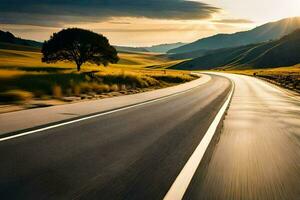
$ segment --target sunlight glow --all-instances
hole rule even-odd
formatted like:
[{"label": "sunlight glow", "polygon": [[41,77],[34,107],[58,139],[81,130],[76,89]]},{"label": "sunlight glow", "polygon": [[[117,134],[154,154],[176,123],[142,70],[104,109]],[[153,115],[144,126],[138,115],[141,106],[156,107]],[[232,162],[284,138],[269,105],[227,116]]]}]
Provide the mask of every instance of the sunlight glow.
[{"label": "sunlight glow", "polygon": [[[300,16],[300,0],[212,0],[192,0],[206,3],[221,9],[217,12],[213,13],[210,18],[189,20],[167,19],[150,19],[143,17],[118,17],[103,19],[99,16],[99,21],[78,21],[74,20],[57,26],[38,25],[0,24],[2,29],[7,31],[11,31],[19,37],[42,41],[50,37],[52,33],[61,29],[61,28],[74,27],[86,28],[103,34],[108,37],[113,44],[132,46],[146,46],[163,43],[184,42],[191,42],[201,38],[213,35],[219,33],[232,33],[251,29],[257,26],[270,22],[290,17]],[[127,39],[134,37],[134,40]]]}]

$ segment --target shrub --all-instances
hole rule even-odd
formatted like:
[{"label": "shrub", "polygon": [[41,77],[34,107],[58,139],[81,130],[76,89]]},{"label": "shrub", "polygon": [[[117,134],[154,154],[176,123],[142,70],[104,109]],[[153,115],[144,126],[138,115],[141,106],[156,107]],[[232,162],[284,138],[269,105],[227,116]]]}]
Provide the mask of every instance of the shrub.
[{"label": "shrub", "polygon": [[61,98],[63,95],[61,87],[58,85],[54,85],[52,88],[52,93],[55,98]]},{"label": "shrub", "polygon": [[78,91],[77,93],[74,92],[75,95],[80,95],[80,93],[85,93],[94,92],[98,93],[109,92],[111,90],[109,85],[105,84],[103,84],[95,82],[83,82],[78,85],[79,86],[74,86],[74,91],[76,87]]},{"label": "shrub", "polygon": [[116,91],[114,92],[119,91],[119,88],[117,84],[114,84],[110,86],[110,90],[112,91]]},{"label": "shrub", "polygon": [[92,90],[95,92],[100,93],[109,92],[110,90],[110,89],[109,85],[103,84],[93,83],[89,83],[92,85],[90,85]]},{"label": "shrub", "polygon": [[145,75],[135,74],[136,73],[129,74],[131,73],[124,73],[116,74],[110,73],[112,74],[97,74],[97,76],[101,78],[105,84],[109,84],[126,85],[131,85],[133,88],[138,87],[146,87],[159,84],[160,83],[156,80],[152,78]]},{"label": "shrub", "polygon": [[75,96],[80,96],[81,90],[80,86],[78,85],[74,85],[72,89]]},{"label": "shrub", "polygon": [[21,90],[11,90],[0,94],[1,103],[2,102],[18,102],[27,101],[33,98],[33,94],[30,92],[25,91]]},{"label": "shrub", "polygon": [[81,93],[85,93],[92,92],[92,88],[90,84],[87,82],[83,82],[79,84],[80,91]]},{"label": "shrub", "polygon": [[193,77],[192,77],[188,75],[179,75],[181,76],[177,75],[155,75],[151,77],[155,78],[156,80],[163,81],[169,83],[180,83],[189,81],[193,80]]},{"label": "shrub", "polygon": [[120,87],[120,91],[121,90],[123,91],[127,89],[126,85],[124,84],[123,83]]},{"label": "shrub", "polygon": [[142,79],[142,87],[156,86],[161,84],[160,83],[158,80],[157,80],[151,77],[147,76],[143,76]]}]

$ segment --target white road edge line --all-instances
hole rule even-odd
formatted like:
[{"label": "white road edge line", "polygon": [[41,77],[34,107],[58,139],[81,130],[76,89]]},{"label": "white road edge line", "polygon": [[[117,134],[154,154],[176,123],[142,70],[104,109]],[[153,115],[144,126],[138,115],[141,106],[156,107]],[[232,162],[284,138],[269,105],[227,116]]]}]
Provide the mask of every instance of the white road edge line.
[{"label": "white road edge line", "polygon": [[187,90],[179,92],[162,97],[156,99],[150,100],[132,105],[127,106],[122,108],[118,108],[113,110],[97,114],[85,117],[83,117],[79,119],[69,121],[57,124],[42,128],[34,130],[21,133],[14,135],[1,138],[0,137],[0,142],[24,136],[36,133],[51,129],[75,123],[86,120],[102,116],[110,114],[121,111],[127,110],[132,108],[141,106],[156,102],[169,98],[190,92],[192,90],[204,84],[200,84]]},{"label": "white road edge line", "polygon": [[171,187],[167,193],[164,198],[164,200],[181,200],[183,197],[192,179],[192,178],[196,171],[203,157],[205,152],[209,145],[215,133],[217,128],[225,113],[228,107],[234,92],[234,84],[232,80],[232,87],[229,95],[227,99],[217,114],[215,118],[208,129],[203,138],[189,159],[175,180]]}]

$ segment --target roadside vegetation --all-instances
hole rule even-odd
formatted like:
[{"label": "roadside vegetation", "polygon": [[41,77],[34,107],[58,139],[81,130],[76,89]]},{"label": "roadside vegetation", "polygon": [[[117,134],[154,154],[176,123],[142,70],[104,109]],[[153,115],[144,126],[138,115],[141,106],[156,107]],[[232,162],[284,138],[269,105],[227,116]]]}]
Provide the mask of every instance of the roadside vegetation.
[{"label": "roadside vegetation", "polygon": [[297,65],[288,67],[283,67],[267,69],[258,69],[238,70],[220,70],[223,72],[234,73],[248,75],[255,76],[262,79],[266,80],[280,86],[296,91],[300,93],[300,64]]},{"label": "roadside vegetation", "polygon": [[46,69],[44,72],[42,68],[37,68],[38,71],[34,71],[31,67],[29,71],[15,70],[0,70],[0,97],[2,102],[10,102],[15,101],[28,100],[32,97],[44,99],[54,98],[73,97],[90,98],[97,97],[101,94],[112,92],[135,93],[145,88],[154,88],[165,87],[174,84],[189,81],[193,79],[190,75],[177,73],[170,73],[166,74],[162,71],[154,71],[126,70],[115,69],[105,70],[95,73],[79,73],[66,70],[52,70]]},{"label": "roadside vegetation", "polygon": [[186,71],[166,70],[165,67],[173,64],[174,62],[160,55],[148,53],[119,53],[120,59],[118,63],[110,64],[106,67],[88,63],[84,63],[81,67],[81,72],[77,72],[76,65],[69,62],[60,62],[48,64],[41,62],[42,54],[37,51],[31,51],[31,49],[22,49],[22,46],[16,46],[10,47],[10,44],[5,44],[6,49],[0,49],[0,102],[2,105],[11,104],[37,104],[40,106],[55,104],[59,102],[70,102],[85,99],[95,99],[127,94],[131,94],[155,89],[174,85],[196,79]]}]

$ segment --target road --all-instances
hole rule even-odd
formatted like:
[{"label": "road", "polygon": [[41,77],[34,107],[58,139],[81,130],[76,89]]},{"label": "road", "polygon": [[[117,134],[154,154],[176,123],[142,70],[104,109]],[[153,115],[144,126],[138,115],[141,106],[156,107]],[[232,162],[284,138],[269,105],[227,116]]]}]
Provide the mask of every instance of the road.
[{"label": "road", "polygon": [[260,80],[251,77],[235,75],[226,75],[235,82],[235,92],[231,104],[224,122],[223,130],[207,153],[196,173],[183,199],[196,200],[209,199],[252,200],[256,199],[261,200],[300,200],[300,194],[300,98],[287,94]]},{"label": "road", "polygon": [[231,88],[231,82],[225,78],[214,76],[210,81],[188,92],[159,101],[79,122],[4,141],[0,142],[0,199],[152,199],[162,199],[198,144],[201,140],[228,95]]},{"label": "road", "polygon": [[93,115],[96,113],[101,113],[106,112],[112,110],[116,110],[123,107],[127,107],[145,102],[154,101],[157,99],[167,97],[171,95],[176,95],[180,93],[183,93],[198,86],[210,81],[211,77],[205,74],[201,74],[201,78],[185,83],[174,86],[156,90],[129,95],[125,95],[121,96],[87,101],[80,101],[80,102],[47,107],[34,109],[29,109],[15,112],[11,112],[0,114],[0,137],[7,135],[14,134],[22,130],[31,130],[32,128],[36,129],[36,127],[43,127],[47,124],[56,124],[61,121],[69,121],[75,118],[81,118],[84,116],[88,116]]},{"label": "road", "polygon": [[271,199],[290,200],[298,200],[300,195],[300,98],[286,93],[263,81],[247,76],[224,74],[227,78],[213,75],[210,81],[188,92],[158,101],[48,130],[0,142],[0,199],[139,199],[148,200],[163,199],[175,181],[182,173],[183,168],[206,133],[219,110],[226,100],[231,88],[231,79],[235,86],[234,94],[222,126],[216,133],[184,194],[183,199],[250,200],[254,199],[261,200]]}]

